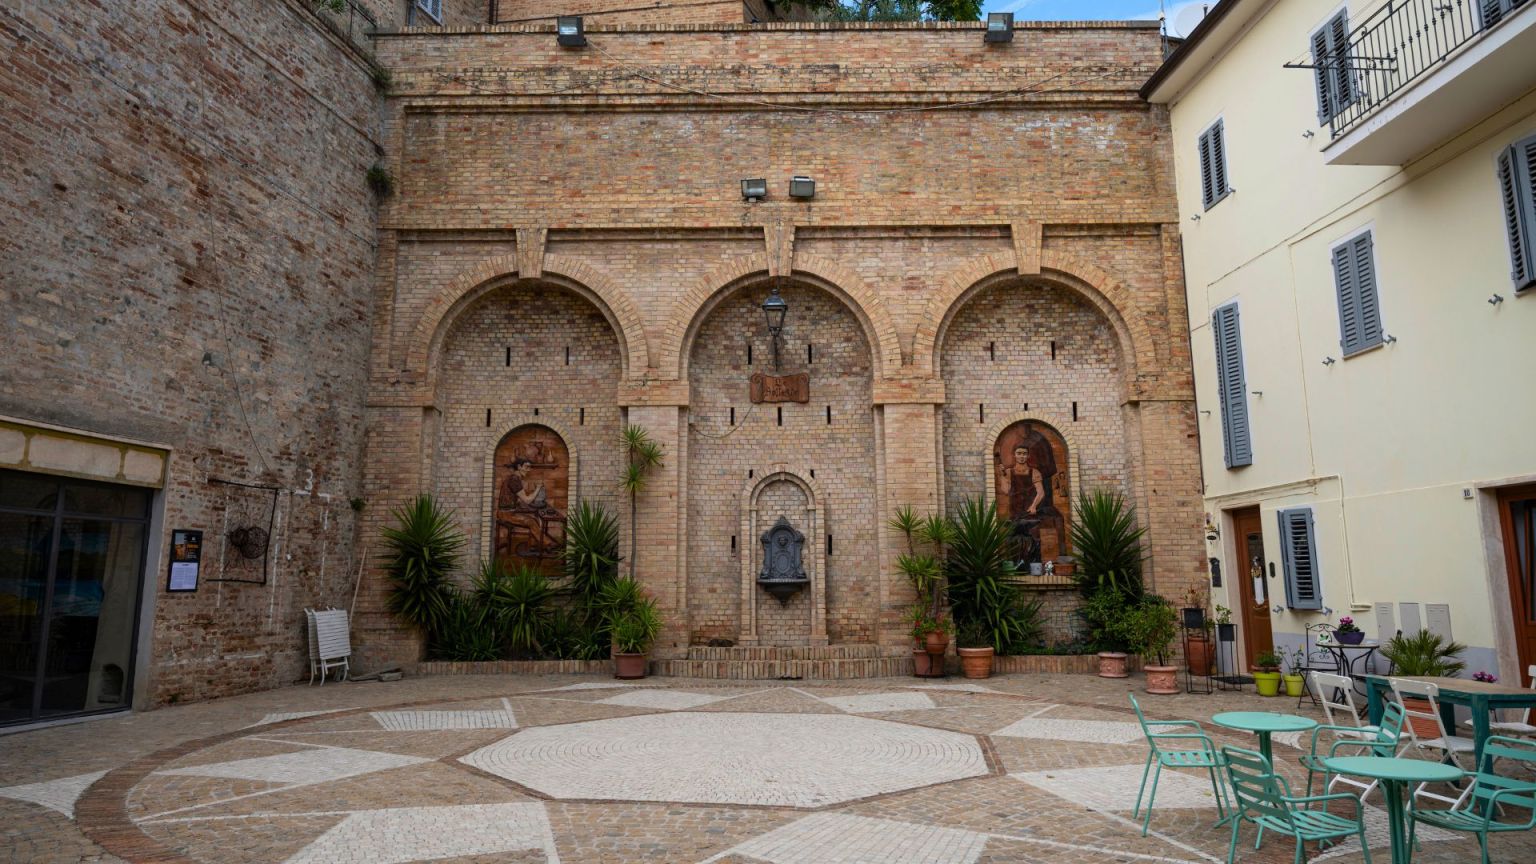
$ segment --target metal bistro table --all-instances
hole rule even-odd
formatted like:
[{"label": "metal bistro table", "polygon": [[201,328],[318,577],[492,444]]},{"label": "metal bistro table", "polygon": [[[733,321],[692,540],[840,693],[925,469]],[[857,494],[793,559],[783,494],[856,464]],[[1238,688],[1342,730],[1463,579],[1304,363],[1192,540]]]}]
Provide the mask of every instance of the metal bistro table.
[{"label": "metal bistro table", "polygon": [[[1361,669],[1370,670],[1374,655],[1382,645],[1379,641],[1367,640],[1354,645],[1332,642],[1324,644],[1320,643],[1317,647],[1328,651],[1334,658],[1339,673],[1354,679],[1357,692],[1361,695],[1366,695],[1360,680],[1363,673]],[[1352,661],[1349,656],[1352,650],[1355,655]]]},{"label": "metal bistro table", "polygon": [[[1456,727],[1453,705],[1466,705],[1471,712],[1474,736],[1474,765],[1481,765],[1483,746],[1490,734],[1490,710],[1498,708],[1522,708],[1536,705],[1536,690],[1468,679],[1424,676],[1395,676],[1405,679],[1435,684],[1439,689],[1438,699],[1441,718],[1446,730],[1453,734]],[[1368,675],[1363,677],[1368,687],[1368,716],[1370,724],[1379,725],[1385,703],[1390,698],[1391,688],[1388,676]]]},{"label": "metal bistro table", "polygon": [[1316,721],[1302,716],[1282,714],[1277,712],[1243,711],[1218,713],[1211,718],[1212,723],[1226,728],[1253,732],[1258,735],[1260,752],[1273,768],[1272,747],[1270,737],[1275,732],[1296,732],[1310,730],[1318,725]]},{"label": "metal bistro table", "polygon": [[1462,770],[1453,766],[1425,760],[1395,757],[1352,756],[1325,758],[1322,764],[1332,772],[1380,780],[1389,816],[1391,858],[1392,864],[1410,864],[1412,852],[1407,835],[1403,794],[1406,784],[1428,782],[1454,782],[1465,776]]}]

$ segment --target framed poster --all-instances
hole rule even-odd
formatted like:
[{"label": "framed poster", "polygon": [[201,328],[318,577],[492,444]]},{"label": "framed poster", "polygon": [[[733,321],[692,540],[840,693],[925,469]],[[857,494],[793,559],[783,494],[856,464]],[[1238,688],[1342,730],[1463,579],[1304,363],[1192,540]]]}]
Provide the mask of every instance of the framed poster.
[{"label": "framed poster", "polygon": [[203,532],[199,530],[176,529],[172,531],[172,543],[167,588],[167,592],[193,592],[197,590],[203,537]]}]

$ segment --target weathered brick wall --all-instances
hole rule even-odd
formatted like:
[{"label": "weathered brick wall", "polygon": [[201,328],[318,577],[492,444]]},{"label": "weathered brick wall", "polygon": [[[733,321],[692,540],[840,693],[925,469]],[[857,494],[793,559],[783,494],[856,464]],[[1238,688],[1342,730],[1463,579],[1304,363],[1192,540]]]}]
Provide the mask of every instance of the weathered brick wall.
[{"label": "weathered brick wall", "polygon": [[[440,340],[480,284],[518,272],[591,292],[621,347],[622,378],[612,405],[652,430],[670,455],[640,507],[640,572],[670,618],[658,654],[714,637],[735,638],[740,625],[741,556],[756,539],[737,536],[747,473],[777,461],[815,468],[835,549],[827,564],[830,641],[901,644],[910,589],[895,573],[896,541],[882,523],[904,503],[925,512],[982,489],[985,432],[973,416],[979,402],[1059,411],[1070,425],[1085,480],[1125,487],[1150,530],[1151,578],[1183,584],[1201,574],[1199,481],[1166,116],[1133,93],[1161,58],[1156,29],[1138,24],[1027,24],[1007,46],[984,45],[978,25],[665,25],[645,20],[612,27],[589,21],[587,49],[559,49],[546,26],[382,36],[379,53],[395,72],[386,126],[401,193],[387,205],[381,245],[371,402],[369,490],[385,499],[445,481],[420,454],[459,399],[442,388]],[[783,428],[772,405],[746,409],[745,334],[755,334],[754,364],[769,362],[758,303],[774,277],[785,276],[792,308],[786,372],[802,368],[806,327],[815,346],[810,405],[786,405]],[[379,612],[379,582],[366,580],[361,602],[382,657],[407,645]],[[801,640],[793,620],[767,610],[764,639]],[[785,184],[793,173],[817,179],[815,201],[790,201]],[[738,183],[743,177],[768,177],[769,199],[743,203]],[[1070,610],[1051,609],[1052,629],[1066,639]],[[1031,362],[1058,335],[1058,361]],[[717,439],[735,405],[740,431]],[[984,343],[999,342],[999,361],[979,359]]]},{"label": "weathered brick wall", "polygon": [[[744,489],[773,464],[786,463],[810,472],[826,500],[818,501],[825,533],[833,535],[833,554],[826,558],[827,632],[832,642],[872,641],[876,630],[878,573],[875,539],[877,511],[869,344],[860,324],[847,307],[820,289],[795,283],[781,290],[792,311],[786,325],[781,360],[783,374],[808,373],[811,381],[809,403],[753,404],[748,401],[748,378],[755,372],[772,373],[772,349],[760,307],[769,286],[758,284],[740,289],[720,302],[703,322],[693,342],[689,365],[691,423],[688,446],[688,597],[692,642],[739,637],[741,554],[758,555],[759,537],[738,537],[737,555],[730,552],[730,538],[740,533]],[[759,635],[770,643],[806,644],[795,640],[809,633],[797,622],[809,622],[808,599],[803,591],[784,610],[765,595],[759,596]],[[782,511],[802,532],[811,533],[789,496],[792,484],[778,483],[763,490],[759,503],[759,532],[766,530]],[[807,544],[825,544],[825,537],[807,536]]]},{"label": "weathered brick wall", "polygon": [[[277,686],[304,675],[303,606],[347,605],[358,570],[351,499],[359,494],[370,297],[375,254],[374,206],[363,176],[376,157],[379,100],[366,61],[326,34],[303,6],[278,0],[210,6],[181,0],[11,4],[0,13],[0,300],[7,311],[0,329],[0,413],[171,446],[164,527],[204,529],[210,556],[196,594],[164,594],[165,561],[148,561],[146,590],[155,600],[149,694],[154,702],[204,698]],[[278,487],[267,585],[221,583],[220,535],[230,509],[272,494],[209,483],[210,477]]]},{"label": "weathered brick wall", "polygon": [[[544,0],[492,0],[496,23],[552,22],[554,18],[563,15],[578,15],[584,18],[583,26],[627,24],[737,24],[748,22],[751,13],[743,0],[564,0],[556,5]],[[769,20],[768,16],[759,14],[760,20]]]}]

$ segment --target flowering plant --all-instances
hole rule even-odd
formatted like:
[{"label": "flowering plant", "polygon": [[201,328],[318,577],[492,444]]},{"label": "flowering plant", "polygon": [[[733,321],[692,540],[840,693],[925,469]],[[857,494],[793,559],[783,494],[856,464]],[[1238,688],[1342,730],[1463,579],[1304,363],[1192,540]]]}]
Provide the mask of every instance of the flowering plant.
[{"label": "flowering plant", "polygon": [[1339,620],[1339,625],[1334,629],[1339,633],[1346,633],[1361,632],[1359,628],[1354,624],[1352,617],[1348,616],[1342,616]]},{"label": "flowering plant", "polygon": [[1485,683],[1496,683],[1498,680],[1497,676],[1491,673],[1484,671],[1477,671],[1472,676],[1473,680]]}]

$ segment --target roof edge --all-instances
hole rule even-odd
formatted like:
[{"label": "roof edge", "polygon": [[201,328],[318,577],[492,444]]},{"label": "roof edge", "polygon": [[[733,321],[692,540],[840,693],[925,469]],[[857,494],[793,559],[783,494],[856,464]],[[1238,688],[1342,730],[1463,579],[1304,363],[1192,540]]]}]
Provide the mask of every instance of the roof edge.
[{"label": "roof edge", "polygon": [[[1235,8],[1243,4],[1244,0],[1219,0],[1215,6],[1183,41],[1181,45],[1165,59],[1163,63],[1140,89],[1139,94],[1143,100],[1152,101],[1156,92],[1203,44],[1221,25]],[[1248,0],[1249,6],[1257,6],[1260,0]]]}]

